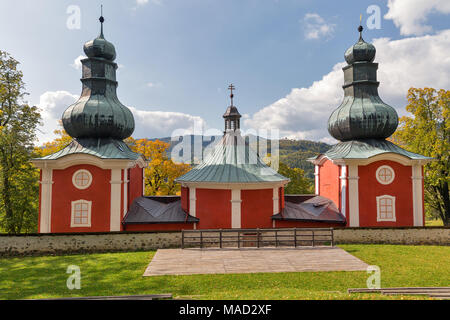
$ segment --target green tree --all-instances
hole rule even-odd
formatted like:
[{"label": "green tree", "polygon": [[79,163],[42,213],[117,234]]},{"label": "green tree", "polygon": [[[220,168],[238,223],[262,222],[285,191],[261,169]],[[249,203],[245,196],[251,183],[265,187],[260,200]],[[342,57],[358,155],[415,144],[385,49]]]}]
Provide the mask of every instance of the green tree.
[{"label": "green tree", "polygon": [[279,161],[279,166],[278,173],[290,179],[290,181],[285,188],[285,194],[309,194],[313,193],[313,187],[311,182],[305,175],[304,170],[297,168],[290,168],[285,164]]},{"label": "green tree", "polygon": [[425,166],[424,175],[425,201],[426,210],[429,215],[436,215],[441,218],[445,226],[450,226],[450,194],[449,185],[450,163],[450,91],[442,89],[438,91],[432,88],[410,88],[407,95],[408,103],[406,110],[413,114],[411,116],[405,116],[400,119],[400,125],[393,137],[393,141],[402,145],[409,150],[426,156],[433,157],[435,160]]},{"label": "green tree", "polygon": [[5,52],[0,51],[0,172],[0,224],[3,230],[9,233],[15,233],[36,231],[38,206],[37,202],[39,191],[37,172],[30,162],[33,150],[33,143],[36,138],[35,132],[41,118],[37,108],[28,105],[24,100],[26,94],[23,79],[23,74],[18,68],[19,62]]}]

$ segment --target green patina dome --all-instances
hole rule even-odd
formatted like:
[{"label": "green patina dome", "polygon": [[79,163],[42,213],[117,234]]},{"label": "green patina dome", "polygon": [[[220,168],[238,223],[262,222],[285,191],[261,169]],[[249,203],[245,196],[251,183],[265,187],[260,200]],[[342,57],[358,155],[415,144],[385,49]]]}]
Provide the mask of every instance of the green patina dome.
[{"label": "green patina dome", "polygon": [[102,17],[100,18],[101,26],[101,30],[100,35],[96,38],[85,43],[83,48],[86,55],[90,58],[102,58],[110,61],[114,61],[116,57],[116,53],[114,45],[105,39],[103,33],[103,26],[104,18]]},{"label": "green patina dome", "polygon": [[346,51],[344,56],[347,63],[352,64],[356,62],[373,62],[376,54],[376,50],[374,46],[370,43],[365,42],[361,35],[363,28],[361,25],[358,29],[360,33],[360,37],[357,43],[352,46]]},{"label": "green patina dome", "polygon": [[[382,101],[378,94],[378,88],[377,73],[378,63],[371,63],[374,60],[376,51],[374,46],[365,42],[360,35],[359,41],[346,52],[345,57],[348,65],[343,68],[345,82],[343,87],[344,91],[344,99],[340,106],[332,113],[328,121],[328,132],[336,139],[342,141],[361,139],[385,139],[394,133],[398,125],[398,116],[396,110]],[[361,25],[358,31],[362,32]]]},{"label": "green patina dome", "polygon": [[[81,81],[83,85],[82,93],[78,101],[65,110],[62,117],[62,121],[64,128],[69,135],[74,138],[109,138],[122,140],[130,136],[134,130],[135,124],[133,115],[130,110],[119,101],[116,92],[117,87],[116,74],[117,64],[113,62],[115,55],[115,51],[114,46],[103,38],[103,26],[99,37],[89,42],[84,45],[84,50],[88,58],[81,61],[83,68],[83,73]],[[100,21],[102,25],[104,20],[101,16]]]}]

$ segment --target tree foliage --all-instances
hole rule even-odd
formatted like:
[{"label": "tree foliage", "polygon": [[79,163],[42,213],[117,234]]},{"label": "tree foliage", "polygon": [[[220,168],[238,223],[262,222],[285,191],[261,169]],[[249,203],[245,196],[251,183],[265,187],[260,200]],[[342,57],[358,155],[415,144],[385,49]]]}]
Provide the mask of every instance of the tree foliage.
[{"label": "tree foliage", "polygon": [[145,195],[174,195],[180,193],[180,185],[174,182],[176,178],[186,173],[190,170],[190,165],[186,164],[177,164],[168,158],[167,154],[170,144],[159,140],[152,141],[147,139],[134,140],[133,138],[128,138],[126,141],[134,152],[141,153],[149,160],[149,164],[145,171]]},{"label": "tree foliage", "polygon": [[72,137],[69,136],[64,129],[59,129],[61,130],[55,130],[54,133],[58,136],[53,141],[45,143],[41,146],[34,149],[35,154],[39,157],[43,157],[57,152],[62,149],[66,146],[72,141]]},{"label": "tree foliage", "polygon": [[309,179],[305,175],[305,171],[299,168],[291,168],[282,162],[279,162],[279,166],[278,173],[290,179],[290,181],[285,188],[285,194],[309,194],[313,193],[313,187]]},{"label": "tree foliage", "polygon": [[39,193],[38,174],[30,162],[33,150],[33,143],[36,138],[36,128],[41,119],[37,108],[29,105],[23,100],[26,95],[22,72],[18,68],[19,62],[5,52],[0,51],[0,173],[0,225],[3,230],[9,233],[31,232],[36,230],[37,225],[38,205],[36,201]]},{"label": "tree foliage", "polygon": [[405,116],[400,119],[400,125],[393,137],[394,142],[399,143],[409,150],[426,156],[433,157],[435,160],[425,166],[424,175],[425,199],[425,203],[428,214],[440,217],[446,226],[450,226],[450,192],[449,188],[450,160],[450,91],[442,89],[438,91],[432,88],[410,88],[407,96],[408,100],[408,104],[406,108],[413,116]]}]

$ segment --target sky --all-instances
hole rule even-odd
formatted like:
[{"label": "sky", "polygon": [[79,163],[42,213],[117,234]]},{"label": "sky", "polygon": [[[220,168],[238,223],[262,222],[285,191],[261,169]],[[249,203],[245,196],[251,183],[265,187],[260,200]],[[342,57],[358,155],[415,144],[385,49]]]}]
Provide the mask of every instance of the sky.
[{"label": "sky", "polygon": [[0,3],[1,50],[6,51],[19,61],[29,95],[26,100],[41,109],[43,124],[38,133],[39,143],[53,140],[63,111],[79,98],[81,90],[81,71],[79,59],[83,56],[83,44],[99,35],[100,4],[103,4],[105,38],[116,46],[118,67],[117,74],[119,100],[132,110],[136,121],[135,138],[154,138],[192,132],[198,128],[204,128],[202,133],[223,130],[223,115],[229,103],[227,87],[232,82],[236,87],[234,102],[243,116],[242,129],[264,135],[264,130],[278,133],[282,137],[334,143],[327,131],[327,119],[342,100],[344,51],[358,40],[357,30],[361,13],[365,40],[374,44],[377,50],[379,92],[382,99],[396,109],[400,115],[405,115],[406,95],[409,87],[429,87],[450,89],[450,0],[345,0],[103,0],[70,1],[60,0],[5,0]]}]

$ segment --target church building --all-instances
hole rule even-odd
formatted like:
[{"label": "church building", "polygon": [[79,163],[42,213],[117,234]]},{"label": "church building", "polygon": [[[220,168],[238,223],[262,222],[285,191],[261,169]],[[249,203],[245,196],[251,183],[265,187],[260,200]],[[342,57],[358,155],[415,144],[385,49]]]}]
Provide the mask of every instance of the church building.
[{"label": "church building", "polygon": [[66,132],[74,139],[66,147],[55,153],[32,161],[40,170],[39,233],[59,233],[247,228],[395,226],[420,226],[424,224],[423,195],[423,165],[431,159],[407,151],[386,140],[395,130],[398,124],[396,110],[380,101],[377,91],[375,48],[360,37],[359,41],[346,52],[345,57],[348,64],[344,69],[344,102],[331,115],[328,125],[330,134],[340,141],[327,152],[312,159],[316,169],[316,195],[285,195],[284,190],[289,180],[264,163],[240,131],[240,114],[234,103],[233,85],[229,86],[231,102],[223,116],[225,124],[223,136],[214,146],[201,163],[175,181],[181,185],[181,196],[144,196],[144,170],[148,162],[143,156],[132,151],[124,141],[133,134],[135,124],[132,112],[120,102],[116,94],[118,83],[116,79],[115,47],[104,38],[103,29],[104,18],[100,17],[101,28],[100,35],[83,46],[87,58],[82,60],[82,92],[79,100],[65,110],[62,116],[62,123]]},{"label": "church building", "polygon": [[345,59],[348,65],[344,67],[344,99],[340,106],[333,111],[328,121],[328,131],[336,139],[341,141],[325,153],[309,160],[315,164],[315,193],[330,199],[338,206],[340,211],[346,218],[349,227],[394,226],[424,226],[423,166],[432,159],[403,149],[386,139],[394,133],[398,125],[398,116],[394,108],[384,103],[378,95],[377,63],[373,63],[377,51],[373,45],[364,41],[362,37],[363,26],[358,27],[360,34],[359,41],[345,52]]}]

